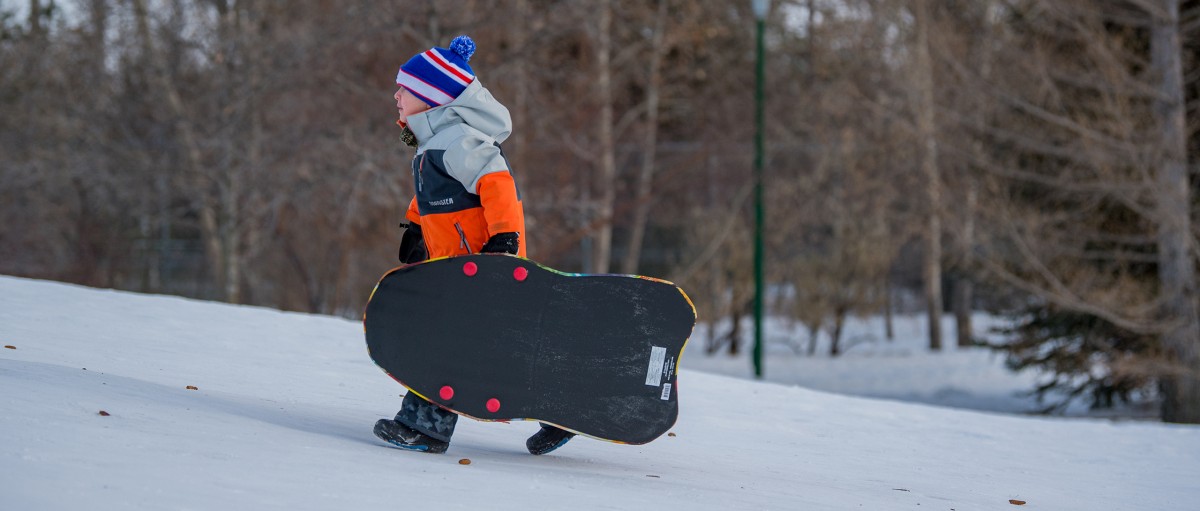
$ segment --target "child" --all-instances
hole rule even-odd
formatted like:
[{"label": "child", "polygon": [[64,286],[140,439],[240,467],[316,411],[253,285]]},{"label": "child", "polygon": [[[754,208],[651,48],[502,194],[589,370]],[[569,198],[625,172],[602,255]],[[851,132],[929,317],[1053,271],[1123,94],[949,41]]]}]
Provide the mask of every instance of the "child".
[{"label": "child", "polygon": [[[399,258],[407,265],[430,258],[478,253],[506,253],[525,257],[526,243],[523,208],[509,165],[499,146],[513,129],[509,112],[482,86],[467,63],[475,51],[475,44],[468,36],[458,36],[445,48],[436,47],[417,55],[402,65],[397,75],[395,97],[399,111],[402,142],[417,149],[411,166],[417,191],[405,215],[409,223],[402,237]],[[409,392],[394,420],[380,419],[373,428],[376,436],[398,447],[438,454],[446,450],[458,416]],[[531,454],[545,454],[565,444],[575,434],[544,424],[538,432],[526,441]]]}]

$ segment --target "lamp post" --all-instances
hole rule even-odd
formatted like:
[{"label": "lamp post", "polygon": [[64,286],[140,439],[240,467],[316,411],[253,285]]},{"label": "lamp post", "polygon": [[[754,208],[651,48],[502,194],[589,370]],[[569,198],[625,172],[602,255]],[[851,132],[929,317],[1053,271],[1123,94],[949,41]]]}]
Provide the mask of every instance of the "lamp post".
[{"label": "lamp post", "polygon": [[763,200],[764,81],[764,38],[765,20],[770,4],[770,0],[752,0],[752,6],[756,21],[756,67],[755,112],[754,166],[755,220],[754,263],[755,294],[753,307],[755,327],[753,354],[755,378],[763,378],[763,317],[764,295],[764,243],[763,238],[765,218]]}]

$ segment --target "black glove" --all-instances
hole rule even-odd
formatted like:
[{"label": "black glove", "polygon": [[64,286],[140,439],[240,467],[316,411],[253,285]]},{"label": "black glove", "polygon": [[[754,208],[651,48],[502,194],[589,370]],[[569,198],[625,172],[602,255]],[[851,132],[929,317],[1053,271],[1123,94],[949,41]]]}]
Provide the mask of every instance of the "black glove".
[{"label": "black glove", "polygon": [[506,253],[516,255],[519,253],[519,233],[515,232],[506,232],[493,235],[481,249],[479,253]]},{"label": "black glove", "polygon": [[401,240],[398,257],[399,261],[404,264],[412,264],[426,260],[428,256],[420,225],[415,223],[401,224],[402,227],[406,227]]}]

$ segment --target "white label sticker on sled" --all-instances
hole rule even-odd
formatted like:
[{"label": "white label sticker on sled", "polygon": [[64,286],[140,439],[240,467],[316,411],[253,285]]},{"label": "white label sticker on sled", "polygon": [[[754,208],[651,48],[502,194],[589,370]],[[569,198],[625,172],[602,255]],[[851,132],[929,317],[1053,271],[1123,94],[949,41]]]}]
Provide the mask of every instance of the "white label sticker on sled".
[{"label": "white label sticker on sled", "polygon": [[660,398],[662,400],[669,400],[671,395],[672,383],[667,383],[663,385],[662,392]]},{"label": "white label sticker on sled", "polygon": [[662,370],[666,357],[666,348],[662,347],[652,346],[647,376],[645,382],[645,385],[659,387],[662,377]]}]

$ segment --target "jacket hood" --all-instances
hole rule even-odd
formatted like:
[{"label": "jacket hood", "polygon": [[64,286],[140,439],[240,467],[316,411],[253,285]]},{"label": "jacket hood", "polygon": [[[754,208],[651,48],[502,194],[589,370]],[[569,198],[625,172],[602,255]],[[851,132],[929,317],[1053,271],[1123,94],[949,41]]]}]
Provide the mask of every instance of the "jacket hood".
[{"label": "jacket hood", "polygon": [[429,140],[436,134],[455,125],[464,124],[494,139],[501,144],[512,132],[512,122],[508,109],[498,102],[484,86],[476,78],[454,101],[408,117],[408,126],[416,136],[419,142],[423,144]]}]

